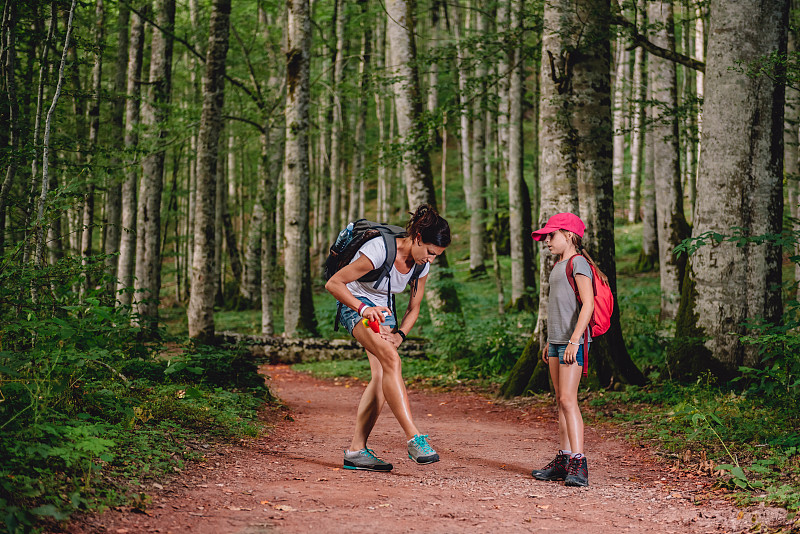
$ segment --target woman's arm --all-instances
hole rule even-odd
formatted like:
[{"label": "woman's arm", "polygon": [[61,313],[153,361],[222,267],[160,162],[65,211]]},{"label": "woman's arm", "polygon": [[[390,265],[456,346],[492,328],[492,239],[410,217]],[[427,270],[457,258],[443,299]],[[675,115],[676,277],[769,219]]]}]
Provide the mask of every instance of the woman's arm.
[{"label": "woman's arm", "polygon": [[[326,283],[325,287],[338,301],[352,309],[358,311],[362,303],[359,299],[354,296],[346,286],[346,284],[356,280],[374,269],[373,264],[367,256],[361,254],[358,259],[336,272]],[[390,308],[380,306],[366,308],[361,315],[370,321],[377,321],[382,323],[384,320],[384,315],[380,312],[385,311],[391,312]]]},{"label": "woman's arm", "polygon": [[[402,320],[398,324],[398,330],[401,330],[407,335],[415,323],[419,316],[427,275],[420,277],[417,281],[417,288],[410,298],[408,306],[403,316]],[[403,337],[398,333],[382,333],[382,337],[397,347],[403,342]]]},{"label": "woman's arm", "polygon": [[581,298],[582,305],[575,328],[564,353],[564,363],[570,364],[575,362],[580,338],[586,331],[592,316],[594,308],[594,293],[591,279],[584,275],[576,275],[575,279],[579,294]]}]

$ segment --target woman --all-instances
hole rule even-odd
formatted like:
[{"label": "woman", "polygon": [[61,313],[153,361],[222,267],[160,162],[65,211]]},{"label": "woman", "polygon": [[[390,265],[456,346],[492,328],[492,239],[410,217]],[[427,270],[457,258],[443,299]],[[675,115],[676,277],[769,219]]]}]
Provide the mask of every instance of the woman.
[{"label": "woman", "polygon": [[[367,242],[361,247],[351,263],[338,271],[326,282],[326,289],[343,305],[339,320],[365,349],[371,367],[371,380],[363,394],[358,407],[355,432],[349,448],[344,452],[344,469],[379,471],[390,471],[393,466],[379,458],[367,446],[367,440],[386,401],[406,435],[409,458],[420,464],[438,462],[439,456],[413,422],[407,393],[402,375],[401,360],[397,350],[418,318],[430,263],[440,255],[450,243],[450,231],[448,223],[430,205],[421,205],[412,215],[406,226],[406,237],[398,237],[396,255],[389,275],[376,289],[372,283],[357,280],[385,263],[387,252],[383,239],[378,237]],[[391,288],[392,293],[402,292],[412,277],[415,265],[425,265],[413,288],[408,307],[399,325],[391,312],[387,288]],[[364,324],[364,320],[381,322],[379,332],[375,332]]]}]

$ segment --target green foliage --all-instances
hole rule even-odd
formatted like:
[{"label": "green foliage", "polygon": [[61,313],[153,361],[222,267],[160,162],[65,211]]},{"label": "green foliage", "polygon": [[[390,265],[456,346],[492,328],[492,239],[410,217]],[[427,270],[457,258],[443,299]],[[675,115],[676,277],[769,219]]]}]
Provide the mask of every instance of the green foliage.
[{"label": "green foliage", "polygon": [[[82,298],[71,289],[85,270],[78,262],[65,259],[42,269],[31,269],[4,258],[0,266],[0,514],[8,532],[26,532],[45,521],[62,521],[75,511],[134,501],[146,504],[147,498],[138,487],[142,480],[183,469],[184,461],[201,457],[188,444],[210,434],[221,439],[258,435],[262,428],[255,411],[271,396],[245,350],[239,347],[183,347],[172,341],[166,354],[163,346],[146,344],[126,311],[104,304],[99,296],[90,291]],[[103,258],[97,257],[89,267],[90,273],[100,270]]]}]

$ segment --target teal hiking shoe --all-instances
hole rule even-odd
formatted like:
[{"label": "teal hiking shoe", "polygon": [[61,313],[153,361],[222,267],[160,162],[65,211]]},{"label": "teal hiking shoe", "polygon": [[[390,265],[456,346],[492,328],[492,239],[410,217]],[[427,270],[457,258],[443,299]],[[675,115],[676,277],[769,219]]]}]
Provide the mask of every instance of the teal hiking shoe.
[{"label": "teal hiking shoe", "polygon": [[427,440],[428,435],[415,435],[412,439],[408,441],[408,452],[409,458],[419,464],[427,464],[439,461],[439,456],[433,448],[429,444]]},{"label": "teal hiking shoe", "polygon": [[344,456],[344,469],[357,470],[365,470],[370,471],[387,472],[393,470],[393,465],[381,459],[375,455],[373,449],[365,448],[359,451],[351,452],[345,451]]}]

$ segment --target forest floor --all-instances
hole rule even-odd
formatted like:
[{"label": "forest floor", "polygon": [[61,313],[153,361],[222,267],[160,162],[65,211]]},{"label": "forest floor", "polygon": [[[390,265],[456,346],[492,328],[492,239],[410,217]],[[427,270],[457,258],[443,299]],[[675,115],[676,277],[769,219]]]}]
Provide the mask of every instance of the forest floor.
[{"label": "forest floor", "polygon": [[364,383],[354,379],[320,380],[283,366],[263,366],[270,387],[286,405],[264,414],[276,423],[269,435],[241,446],[208,444],[204,462],[189,465],[181,474],[142,489],[153,499],[144,512],[127,507],[75,518],[64,530],[72,534],[103,533],[206,533],[210,534],[410,532],[579,532],[583,534],[615,532],[695,533],[772,531],[786,520],[786,510],[762,507],[736,509],[713,484],[713,479],[675,469],[651,450],[622,440],[613,426],[587,427],[585,436],[591,486],[573,489],[558,482],[540,482],[531,478],[530,469],[543,467],[554,455],[556,428],[554,408],[510,403],[475,394],[410,390],[410,400],[418,428],[430,434],[430,441],[442,458],[440,463],[419,466],[408,459],[402,431],[386,406],[368,445],[395,467],[391,474],[342,470],[342,451],[350,442],[356,408]]}]

